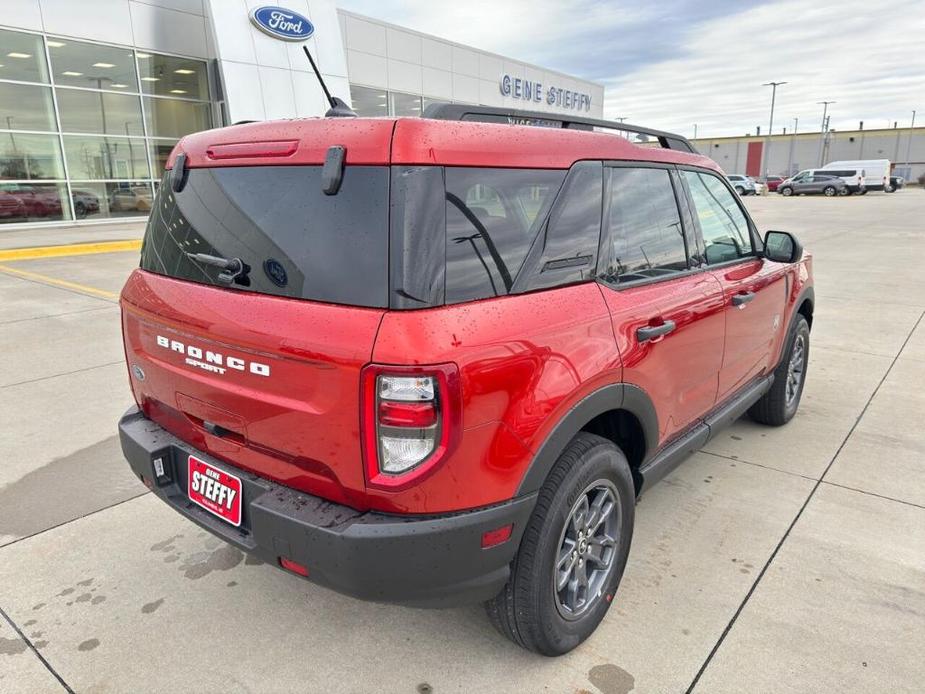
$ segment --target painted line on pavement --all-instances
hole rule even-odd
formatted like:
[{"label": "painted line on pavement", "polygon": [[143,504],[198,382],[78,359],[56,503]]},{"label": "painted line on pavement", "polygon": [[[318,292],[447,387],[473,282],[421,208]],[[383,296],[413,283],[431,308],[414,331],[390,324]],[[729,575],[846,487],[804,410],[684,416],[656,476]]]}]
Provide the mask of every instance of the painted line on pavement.
[{"label": "painted line on pavement", "polygon": [[0,265],[0,272],[13,276],[32,281],[52,286],[77,292],[99,298],[105,299],[111,301],[117,301],[120,296],[116,293],[107,291],[86,285],[59,279],[52,277],[3,265]]}]

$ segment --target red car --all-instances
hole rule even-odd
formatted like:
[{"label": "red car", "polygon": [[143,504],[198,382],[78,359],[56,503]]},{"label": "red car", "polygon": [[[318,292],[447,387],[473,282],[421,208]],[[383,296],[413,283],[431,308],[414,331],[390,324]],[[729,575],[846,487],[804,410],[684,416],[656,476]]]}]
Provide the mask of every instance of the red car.
[{"label": "red car", "polygon": [[608,610],[627,562],[637,497],[742,413],[771,426],[787,423],[798,407],[805,377],[814,300],[810,257],[789,233],[769,232],[764,241],[718,167],[678,136],[619,123],[662,144],[646,148],[592,127],[616,127],[599,121],[559,119],[560,128],[499,124],[504,117],[522,123],[540,115],[447,105],[423,118],[331,118],[254,123],[189,135],[176,145],[153,206],[140,261],[121,293],[122,325],[134,406],[119,423],[123,451],[137,476],[172,508],[229,543],[292,573],[358,598],[434,607],[483,601],[499,631],[524,647],[550,656],[567,652],[591,634]]},{"label": "red car", "polygon": [[786,177],[780,176],[768,176],[763,182],[766,184],[768,192],[777,192],[778,188],[783,181],[786,180]]}]

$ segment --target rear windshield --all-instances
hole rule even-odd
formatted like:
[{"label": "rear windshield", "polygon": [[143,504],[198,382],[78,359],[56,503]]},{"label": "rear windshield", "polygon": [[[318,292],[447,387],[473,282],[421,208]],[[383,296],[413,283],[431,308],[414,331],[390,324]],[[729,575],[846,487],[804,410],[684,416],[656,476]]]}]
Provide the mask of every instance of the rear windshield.
[{"label": "rear windshield", "polygon": [[[320,166],[259,166],[191,169],[185,187],[177,194],[170,189],[169,172],[163,179],[148,222],[141,258],[142,269],[183,280],[266,294],[367,307],[388,306],[389,167],[346,167],[341,188],[335,196],[323,194]],[[230,272],[218,265],[237,259],[245,270],[229,281]]]}]

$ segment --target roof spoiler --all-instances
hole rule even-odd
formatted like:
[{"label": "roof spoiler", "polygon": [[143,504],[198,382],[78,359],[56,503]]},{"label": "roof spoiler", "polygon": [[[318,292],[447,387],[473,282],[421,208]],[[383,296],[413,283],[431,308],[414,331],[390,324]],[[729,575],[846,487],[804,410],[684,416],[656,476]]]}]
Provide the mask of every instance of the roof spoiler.
[{"label": "roof spoiler", "polygon": [[444,103],[433,103],[425,109],[422,116],[429,119],[499,123],[591,131],[600,130],[611,130],[617,133],[631,133],[641,136],[636,142],[648,142],[657,141],[662,148],[697,154],[698,152],[688,140],[680,135],[626,123],[585,117],[576,115],[541,112],[495,107]]}]

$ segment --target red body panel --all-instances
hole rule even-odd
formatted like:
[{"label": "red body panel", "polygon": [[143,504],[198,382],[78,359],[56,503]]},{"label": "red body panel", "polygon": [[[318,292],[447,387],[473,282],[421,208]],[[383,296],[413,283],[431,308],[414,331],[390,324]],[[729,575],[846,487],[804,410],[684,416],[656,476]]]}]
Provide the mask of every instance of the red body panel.
[{"label": "red body panel", "polygon": [[[456,122],[416,118],[382,119],[307,119],[254,123],[201,132],[183,138],[167,162],[167,168],[172,168],[176,152],[185,152],[189,167],[322,164],[328,148],[333,144],[345,145],[347,165],[406,164],[437,164],[451,166],[492,166],[567,169],[576,161],[584,159],[613,159],[677,163],[695,165],[720,171],[715,161],[703,156],[651,147],[639,147],[614,134],[473,122]],[[241,153],[238,157],[218,153],[222,145],[297,142],[294,152],[285,156]]]},{"label": "red body panel", "polygon": [[[359,372],[369,360],[383,310],[355,308],[240,292],[180,281],[136,269],[122,291],[123,329],[127,361],[145,371],[145,380],[131,379],[136,401],[147,416],[177,436],[204,451],[237,466],[301,490],[356,507],[365,505],[365,488],[359,432]],[[157,336],[203,350],[269,366],[270,377],[228,368],[224,374],[211,373],[186,363],[187,354],[157,345]],[[202,422],[212,422],[232,432],[220,438],[207,432]]]},{"label": "red body panel", "polygon": [[372,360],[384,364],[419,364],[455,362],[459,368],[463,403],[463,434],[454,454],[423,481],[407,490],[396,493],[369,491],[375,507],[404,511],[433,512],[490,504],[512,498],[536,450],[566,410],[585,395],[606,384],[620,381],[621,368],[607,309],[597,285],[588,283],[551,291],[500,298],[428,310],[388,312],[383,319]]},{"label": "red body panel", "polygon": [[[724,326],[722,289],[711,273],[701,272],[687,277],[616,291],[605,286],[601,288],[612,316],[618,347],[623,357],[623,382],[639,386],[652,400],[658,416],[660,445],[685,428],[715,405],[717,390],[717,377],[722,361]],[[657,325],[669,320],[675,321],[676,329],[667,335],[642,343],[637,340],[636,329],[650,325]]]}]

